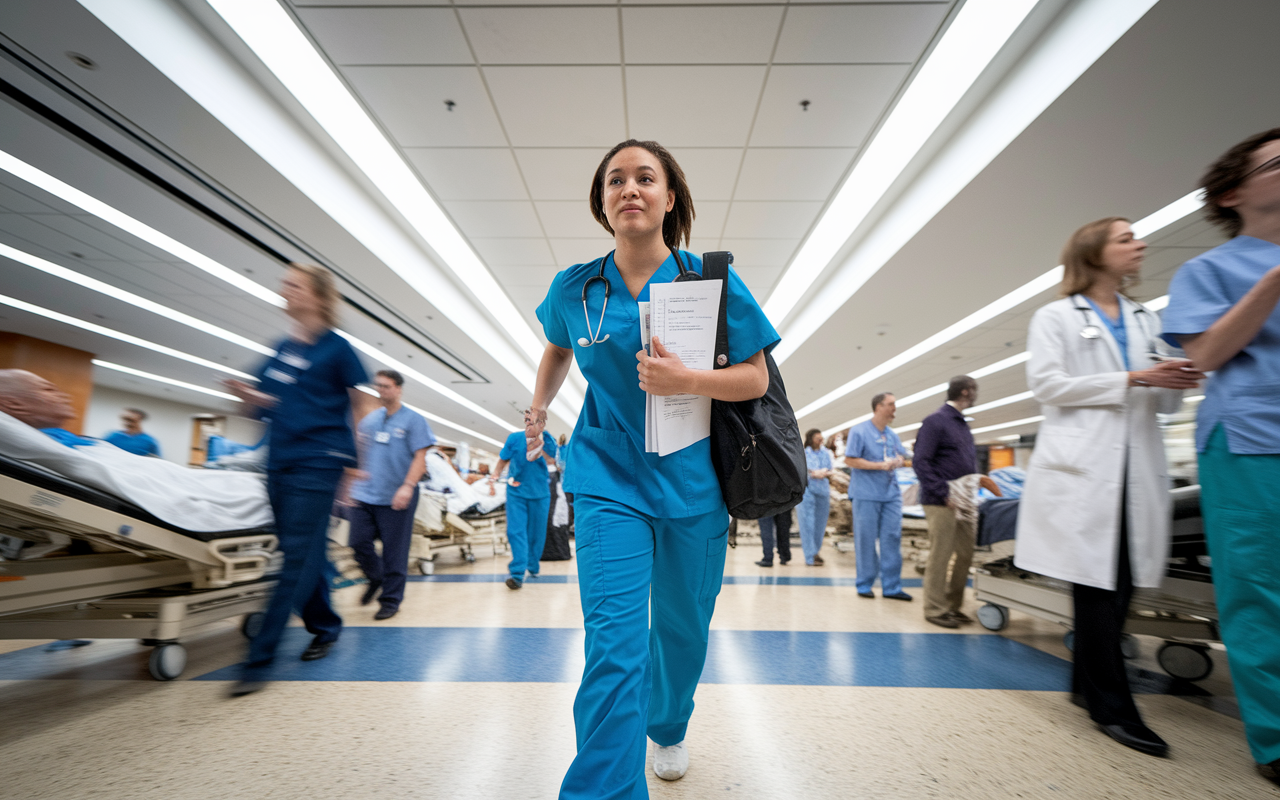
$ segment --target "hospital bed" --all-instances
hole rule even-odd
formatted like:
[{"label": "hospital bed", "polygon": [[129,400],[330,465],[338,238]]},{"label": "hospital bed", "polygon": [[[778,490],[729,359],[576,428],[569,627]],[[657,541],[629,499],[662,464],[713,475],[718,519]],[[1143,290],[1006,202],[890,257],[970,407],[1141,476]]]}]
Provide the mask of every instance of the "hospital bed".
[{"label": "hospital bed", "polygon": [[474,545],[481,544],[491,546],[495,555],[508,549],[505,506],[486,513],[473,514],[448,511],[449,497],[443,493],[421,489],[413,526],[414,540],[409,554],[423,576],[434,574],[434,563],[440,551],[457,546],[463,559],[471,563],[475,563]]},{"label": "hospital bed", "polygon": [[[1205,679],[1214,669],[1208,646],[1220,640],[1211,571],[1199,506],[1199,485],[1173,489],[1173,543],[1165,578],[1158,589],[1136,589],[1132,600],[1122,648],[1129,659],[1137,655],[1136,633],[1164,639],[1156,658],[1162,669],[1173,677],[1194,681]],[[977,610],[978,622],[994,632],[1005,629],[1012,609],[1071,628],[1073,624],[1072,584],[1016,568],[1011,557],[976,567],[973,580],[975,598],[984,605]],[[1063,639],[1070,650],[1074,640],[1070,629]]]},{"label": "hospital bed", "polygon": [[0,561],[0,639],[136,638],[153,648],[149,660],[149,673],[158,680],[173,680],[185,669],[186,653],[179,639],[194,627],[246,614],[241,631],[250,636],[270,593],[280,561],[275,535],[269,529],[194,533],[166,523],[131,503],[26,462],[0,455],[0,533],[15,541],[56,543],[66,538],[89,543],[84,554]]}]

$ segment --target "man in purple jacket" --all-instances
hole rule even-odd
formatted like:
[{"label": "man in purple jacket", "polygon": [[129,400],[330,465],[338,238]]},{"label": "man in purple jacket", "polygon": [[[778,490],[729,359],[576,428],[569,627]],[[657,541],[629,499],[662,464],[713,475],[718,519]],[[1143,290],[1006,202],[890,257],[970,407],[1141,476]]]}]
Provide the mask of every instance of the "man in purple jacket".
[{"label": "man in purple jacket", "polygon": [[973,621],[960,610],[975,546],[975,530],[973,524],[958,519],[948,496],[948,481],[977,472],[976,447],[962,412],[975,403],[978,391],[976,381],[966,374],[952,379],[949,384],[946,403],[924,419],[915,442],[913,465],[920,482],[920,500],[924,507],[930,538],[930,548],[924,580],[925,599],[924,612],[926,620],[941,627],[953,629]]}]

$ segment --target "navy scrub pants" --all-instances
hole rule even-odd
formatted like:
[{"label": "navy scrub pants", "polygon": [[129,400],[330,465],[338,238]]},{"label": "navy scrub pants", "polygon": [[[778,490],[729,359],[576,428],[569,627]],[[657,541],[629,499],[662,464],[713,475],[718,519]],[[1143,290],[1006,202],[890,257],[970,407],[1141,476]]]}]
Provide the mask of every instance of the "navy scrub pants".
[{"label": "navy scrub pants", "polygon": [[[398,610],[404,596],[414,517],[420,495],[415,489],[412,501],[405,509],[397,511],[389,505],[375,505],[359,502],[347,510],[350,523],[349,544],[359,565],[372,585],[381,585],[380,605],[391,610]],[[382,541],[382,551],[380,557],[374,545],[375,538]]]},{"label": "navy scrub pants", "polygon": [[324,577],[327,552],[329,518],[343,470],[339,468],[288,467],[267,472],[267,491],[275,518],[276,533],[284,559],[277,584],[267,607],[261,629],[251,641],[245,668],[245,678],[259,680],[266,679],[284,630],[293,611],[298,611],[308,631],[321,643],[337,641],[343,622],[330,605],[328,584]]}]

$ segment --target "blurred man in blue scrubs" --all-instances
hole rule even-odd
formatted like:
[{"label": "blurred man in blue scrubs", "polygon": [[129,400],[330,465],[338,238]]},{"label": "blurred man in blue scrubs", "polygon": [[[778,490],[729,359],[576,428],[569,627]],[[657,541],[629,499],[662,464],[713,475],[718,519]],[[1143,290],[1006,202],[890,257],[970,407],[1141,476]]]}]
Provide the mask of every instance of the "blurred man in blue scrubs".
[{"label": "blurred man in blue scrubs", "polygon": [[120,419],[123,425],[123,429],[110,433],[105,437],[105,441],[119,448],[136,455],[144,456],[161,457],[161,452],[157,441],[151,436],[143,431],[142,422],[147,418],[147,414],[142,410],[134,408],[125,408],[122,413]]},{"label": "blurred man in blue scrubs", "polygon": [[889,426],[896,414],[896,398],[892,393],[878,393],[872,400],[873,417],[849,429],[844,462],[852,469],[848,493],[853,505],[857,592],[864,598],[874,598],[873,586],[878,574],[884,598],[911,601],[912,596],[904,592],[901,585],[901,566],[902,496],[896,478],[896,470],[905,464],[906,452],[898,436]]},{"label": "blurred man in blue scrubs", "polygon": [[513,590],[522,588],[526,572],[536,579],[540,570],[540,559],[545,543],[551,497],[548,464],[555,464],[557,445],[549,433],[542,431],[542,449],[532,461],[527,458],[529,451],[524,429],[511,433],[505,442],[490,482],[494,481],[509,466],[509,483],[506,494],[507,534],[512,553],[506,585]]}]

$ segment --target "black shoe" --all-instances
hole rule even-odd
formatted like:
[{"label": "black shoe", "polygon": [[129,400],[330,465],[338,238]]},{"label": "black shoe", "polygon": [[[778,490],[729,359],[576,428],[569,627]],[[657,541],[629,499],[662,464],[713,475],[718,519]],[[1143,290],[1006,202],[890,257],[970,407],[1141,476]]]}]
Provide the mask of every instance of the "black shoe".
[{"label": "black shoe", "polygon": [[1100,725],[1102,731],[1119,743],[1143,753],[1158,757],[1166,757],[1168,752],[1168,746],[1166,742],[1144,725],[1138,724],[1117,724],[1113,725]]},{"label": "black shoe", "polygon": [[229,697],[240,697],[257,692],[266,687],[268,681],[260,680],[242,679],[233,685],[229,693]]},{"label": "black shoe", "polygon": [[334,641],[324,642],[319,642],[313,641],[311,645],[302,653],[301,660],[306,661],[318,660],[326,657],[335,642]]},{"label": "black shoe", "polygon": [[790,559],[789,558],[787,559],[780,559],[779,561],[780,565],[785,566],[789,564]]},{"label": "black shoe", "polygon": [[756,566],[762,567],[771,568],[773,565],[772,561],[767,561],[762,559],[762,560],[754,562]]},{"label": "black shoe", "polygon": [[512,590],[517,590],[522,588],[522,581],[521,581],[514,577],[509,577],[505,582],[507,587]]},{"label": "black shoe", "polygon": [[1256,766],[1260,775],[1280,787],[1280,758],[1268,764],[1257,764]]},{"label": "black shoe", "polygon": [[392,619],[400,609],[396,608],[389,608],[388,606],[384,606],[378,610],[378,613],[373,615],[373,619]]},{"label": "black shoe", "polygon": [[875,595],[873,591],[868,591],[866,592],[858,592],[858,596],[862,598],[874,599]]},{"label": "black shoe", "polygon": [[820,555],[815,555],[813,559],[813,565],[817,566],[821,566],[825,564],[825,562]]},{"label": "black shoe", "polygon": [[884,598],[903,601],[912,601],[914,597],[909,594],[901,591],[891,594],[883,594]]},{"label": "black shoe", "polygon": [[950,617],[943,615],[945,616],[926,617],[926,621],[941,627],[951,629],[956,629],[960,627],[959,623]]},{"label": "black shoe", "polygon": [[360,602],[362,606],[367,605],[373,601],[378,594],[382,585],[380,581],[376,582],[370,581],[368,584]]},{"label": "black shoe", "polygon": [[949,612],[945,615],[961,624],[973,624],[973,619],[959,610]]},{"label": "black shoe", "polygon": [[1088,709],[1088,705],[1082,692],[1072,692],[1070,695],[1070,702],[1074,705],[1087,711]]}]

